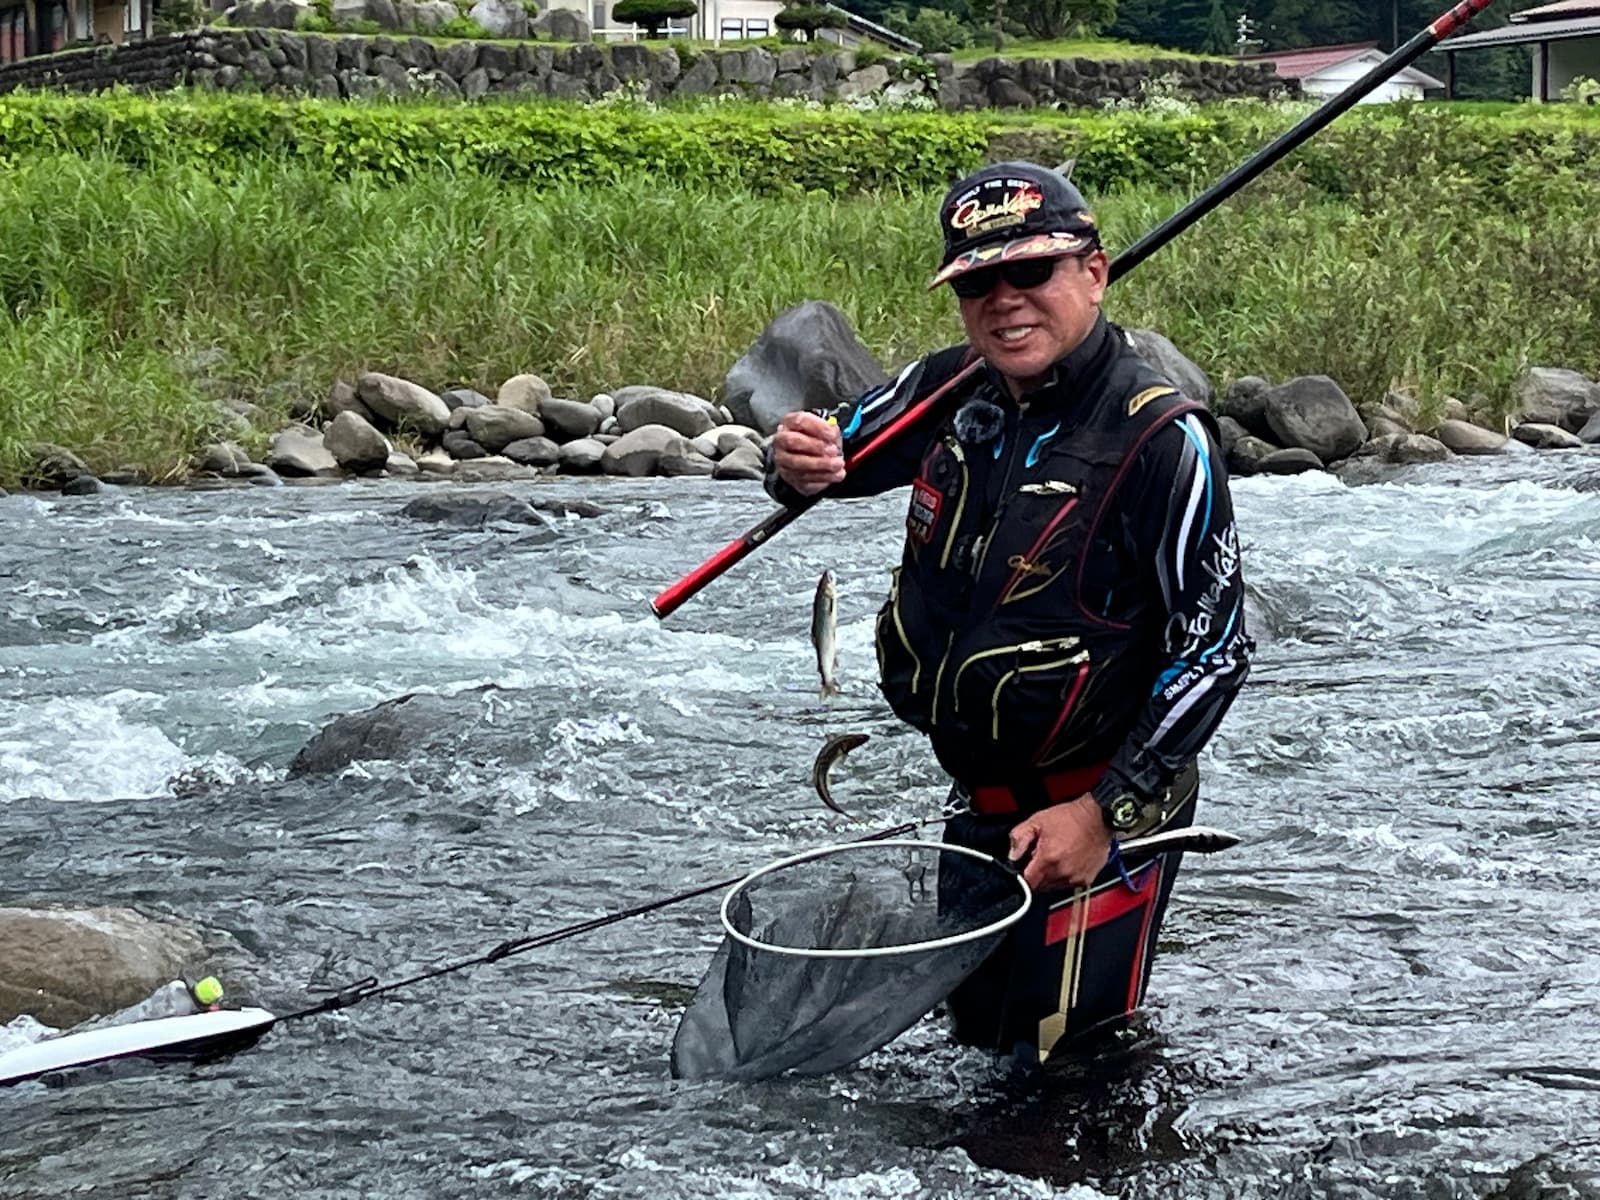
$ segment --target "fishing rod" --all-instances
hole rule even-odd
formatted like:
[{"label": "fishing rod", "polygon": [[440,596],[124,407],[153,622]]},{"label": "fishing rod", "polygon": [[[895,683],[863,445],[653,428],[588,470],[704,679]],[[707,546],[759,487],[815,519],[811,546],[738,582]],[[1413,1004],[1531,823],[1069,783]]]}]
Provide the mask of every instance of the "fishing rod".
[{"label": "fishing rod", "polygon": [[[1365,74],[1257,152],[1110,261],[1108,282],[1115,282],[1321,130],[1395,74],[1486,10],[1496,0],[1462,0],[1421,30]],[[796,520],[833,489],[828,488],[776,511],[735,539],[652,599],[649,605],[656,616],[664,619],[706,586]],[[911,406],[844,459],[847,475],[910,430],[931,422],[981,369],[984,361],[977,358],[939,388]]]},{"label": "fishing rod", "polygon": [[[733,886],[751,878],[748,872],[545,932],[501,942],[487,951],[384,984],[372,976],[356,981],[317,1003],[279,1016],[255,1006],[156,1019],[63,1035],[0,1054],[0,1088],[46,1075],[132,1057],[189,1061],[210,1059],[249,1048],[276,1025],[342,1009],[478,965],[494,963],[535,948],[547,946]],[[1188,826],[1121,843],[1121,854],[1148,857],[1171,852],[1213,853],[1236,845],[1240,839],[1232,833],[1203,826]],[[888,841],[949,818],[950,810],[932,816],[906,822],[853,839],[852,844]]]}]

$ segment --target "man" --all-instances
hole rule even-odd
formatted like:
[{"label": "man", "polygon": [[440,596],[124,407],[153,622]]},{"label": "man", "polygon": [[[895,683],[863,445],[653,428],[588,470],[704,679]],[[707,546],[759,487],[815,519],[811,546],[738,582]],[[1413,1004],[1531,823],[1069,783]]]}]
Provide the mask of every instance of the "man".
[{"label": "man", "polygon": [[[1131,868],[1114,853],[1115,840],[1191,823],[1197,791],[1194,761],[1245,679],[1252,645],[1245,633],[1239,553],[1224,463],[1211,417],[1136,354],[1129,339],[1099,312],[1110,266],[1086,202],[1062,175],[1029,162],[987,167],[954,186],[940,207],[945,255],[930,288],[948,283],[957,296],[969,344],[933,353],[829,418],[802,411],[784,417],[769,454],[768,489],[782,503],[812,495],[861,496],[911,484],[905,550],[876,626],[882,689],[897,715],[925,733],[970,811],[950,820],[946,838],[1020,861],[1038,900],[998,952],[950,998],[960,1039],[1043,1059],[1059,1041],[1131,1011],[1141,1000],[1178,855],[1161,856]],[[847,476],[843,457],[908,406],[952,379],[976,357],[983,361],[943,410],[951,415],[925,433],[904,435]],[[943,902],[958,903],[959,888],[941,888]]]}]

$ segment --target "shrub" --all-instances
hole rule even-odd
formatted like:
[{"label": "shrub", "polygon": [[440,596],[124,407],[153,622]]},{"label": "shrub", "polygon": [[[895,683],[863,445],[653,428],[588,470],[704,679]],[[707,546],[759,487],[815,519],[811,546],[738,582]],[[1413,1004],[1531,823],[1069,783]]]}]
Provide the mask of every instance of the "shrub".
[{"label": "shrub", "polygon": [[655,38],[662,37],[661,28],[672,20],[691,17],[697,13],[698,7],[694,0],[619,0],[612,9],[613,20],[625,23],[639,24],[646,28],[648,37]]},{"label": "shrub", "polygon": [[804,33],[807,40],[811,40],[818,30],[825,28],[843,28],[846,24],[846,15],[841,11],[822,5],[799,3],[789,3],[774,16],[774,23],[779,29],[787,31],[791,34]]}]

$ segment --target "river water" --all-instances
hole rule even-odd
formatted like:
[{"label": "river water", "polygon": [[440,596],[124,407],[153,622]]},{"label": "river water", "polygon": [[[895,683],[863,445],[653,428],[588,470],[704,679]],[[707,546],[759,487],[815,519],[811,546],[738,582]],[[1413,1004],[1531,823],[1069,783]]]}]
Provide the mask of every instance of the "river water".
[{"label": "river water", "polygon": [[[714,896],[271,1032],[256,1048],[205,1066],[130,1067],[0,1091],[0,1195],[391,1197],[1485,1197],[1600,1197],[1600,915],[1589,882],[1600,741],[1600,506],[1600,456],[1585,452],[1445,463],[1357,487],[1321,475],[1235,484],[1258,656],[1255,675],[1206,754],[1202,818],[1245,836],[1238,849],[1184,866],[1145,1011],[1123,1042],[1034,1079],[1008,1078],[982,1054],[950,1046],[935,1017],[849,1072],[753,1085],[672,1082],[666,1057],[675,1023],[718,938]],[[770,508],[754,485],[658,480],[480,487],[600,503],[607,514],[537,527],[448,528],[399,515],[408,500],[447,484],[383,484],[0,499],[0,904],[112,904],[183,917],[234,941],[232,994],[282,1013],[368,973],[388,979],[939,809],[944,789],[919,736],[897,728],[874,688],[870,624],[895,555],[902,496],[822,506],[663,624],[646,600]],[[416,691],[461,694],[415,756],[290,779],[286,765],[328,718]],[[821,701],[806,635],[813,584],[824,566],[839,576],[844,693]],[[828,814],[809,791],[809,763],[826,733],[873,733],[835,773],[835,792],[859,819]]]}]

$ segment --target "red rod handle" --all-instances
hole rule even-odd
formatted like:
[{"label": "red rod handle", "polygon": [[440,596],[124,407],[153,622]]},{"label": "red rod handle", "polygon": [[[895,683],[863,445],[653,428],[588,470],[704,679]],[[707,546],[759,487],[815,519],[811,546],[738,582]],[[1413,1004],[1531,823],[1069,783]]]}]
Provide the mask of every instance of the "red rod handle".
[{"label": "red rod handle", "polygon": [[[657,618],[665,618],[715,579],[801,515],[826,494],[826,489],[796,505],[779,509],[715,553],[682,578],[661,592],[649,603]],[[851,471],[912,426],[920,422],[980,369],[983,360],[975,359],[948,381],[882,428],[845,459],[846,471]]]}]

